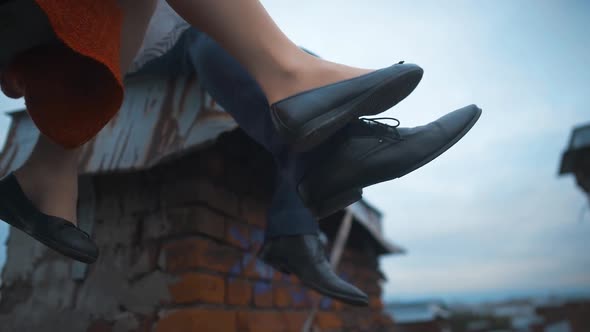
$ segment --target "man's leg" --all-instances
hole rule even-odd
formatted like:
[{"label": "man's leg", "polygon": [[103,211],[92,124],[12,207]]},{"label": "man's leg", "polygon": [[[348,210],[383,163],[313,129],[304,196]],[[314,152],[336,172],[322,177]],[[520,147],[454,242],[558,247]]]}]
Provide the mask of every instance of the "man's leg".
[{"label": "man's leg", "polygon": [[271,238],[292,235],[314,234],[318,233],[318,225],[315,219],[304,205],[295,191],[294,177],[307,161],[304,156],[310,158],[311,154],[290,155],[286,146],[276,134],[268,113],[258,111],[268,107],[265,98],[255,81],[224,51],[198,30],[191,28],[181,36],[175,46],[164,55],[145,64],[135,75],[149,75],[165,77],[181,75],[196,69],[203,74],[199,75],[200,84],[211,92],[214,97],[236,120],[247,134],[273,154],[278,167],[276,187],[268,215],[266,238]]},{"label": "man's leg", "polygon": [[[245,132],[249,136],[268,150],[273,155],[278,167],[275,192],[269,209],[266,234],[266,238],[291,235],[316,234],[318,230],[317,222],[308,209],[304,206],[295,189],[295,180],[296,174],[306,162],[306,155],[292,154],[273,128],[270,111],[264,113],[260,110],[268,110],[269,106],[262,91],[254,79],[243,69],[241,65],[211,39],[202,33],[189,48],[201,84],[226,111],[231,114]],[[194,30],[189,32],[193,35],[199,33]]]},{"label": "man's leg", "polygon": [[325,295],[342,300],[350,304],[367,305],[368,296],[352,285],[344,281],[336,275],[327,259],[319,238],[317,223],[310,210],[304,206],[296,190],[296,184],[304,171],[308,163],[312,163],[316,158],[313,152],[302,154],[291,153],[276,132],[273,126],[266,98],[256,82],[237,61],[230,56],[208,36],[202,34],[190,47],[191,58],[194,63],[201,84],[223,108],[233,116],[244,131],[274,155],[278,168],[276,186],[268,215],[266,237],[260,256],[265,262],[278,269],[296,275],[305,285]]}]

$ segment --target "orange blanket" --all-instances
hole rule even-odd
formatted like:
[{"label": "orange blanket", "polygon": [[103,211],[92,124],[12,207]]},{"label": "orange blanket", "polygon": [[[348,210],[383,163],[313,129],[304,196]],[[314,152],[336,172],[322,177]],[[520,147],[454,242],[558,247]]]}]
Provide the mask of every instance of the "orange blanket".
[{"label": "orange blanket", "polygon": [[3,71],[0,83],[3,91],[7,96],[15,98],[24,96],[28,112],[34,122],[41,132],[55,142],[67,148],[75,148],[86,142],[96,135],[116,113],[122,104],[123,96],[123,88],[119,62],[122,18],[122,13],[115,0],[34,0],[47,16],[54,31],[63,44],[36,46],[21,54]]}]

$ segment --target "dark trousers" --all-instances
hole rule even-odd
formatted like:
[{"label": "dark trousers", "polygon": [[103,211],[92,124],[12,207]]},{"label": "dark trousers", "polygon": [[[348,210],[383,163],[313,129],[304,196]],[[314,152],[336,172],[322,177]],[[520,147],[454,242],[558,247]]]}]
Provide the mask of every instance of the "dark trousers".
[{"label": "dark trousers", "polygon": [[226,112],[230,113],[245,133],[269,151],[274,157],[277,168],[277,179],[271,204],[268,211],[266,237],[271,238],[279,236],[310,234],[319,232],[317,222],[310,212],[303,204],[296,191],[296,184],[307,166],[317,159],[318,152],[302,153],[292,153],[275,131],[270,116],[270,111],[266,97],[257,83],[242,66],[211,38],[195,29],[191,28],[185,32],[174,47],[167,54],[145,65],[137,74],[152,74],[166,76],[184,74],[190,71],[196,71],[200,85],[223,107]]}]

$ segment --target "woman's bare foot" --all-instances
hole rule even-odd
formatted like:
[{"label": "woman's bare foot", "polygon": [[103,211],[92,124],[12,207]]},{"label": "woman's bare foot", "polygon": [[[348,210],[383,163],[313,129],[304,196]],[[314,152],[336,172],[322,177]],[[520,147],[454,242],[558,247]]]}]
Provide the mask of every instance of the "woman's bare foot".
[{"label": "woman's bare foot", "polygon": [[[6,222],[29,235],[33,238],[67,257],[89,264],[95,262],[99,255],[99,250],[88,234],[76,227],[77,222],[76,215],[78,176],[78,162],[80,149],[73,149],[67,150],[49,140],[46,136],[41,134],[33,151],[24,165],[2,180],[2,193],[7,196],[1,212]],[[35,214],[35,209],[46,215]],[[6,208],[8,203],[12,208]]]},{"label": "woman's bare foot", "polygon": [[270,105],[283,99],[301,92],[338,82],[357,77],[375,71],[370,69],[357,68],[335,63],[321,59],[305,53],[298,62],[294,60],[295,64],[286,66],[287,70],[264,84],[262,88],[267,98]]},{"label": "woman's bare foot", "polygon": [[77,225],[77,199],[78,191],[77,174],[65,174],[63,171],[62,174],[48,174],[42,170],[36,171],[24,167],[14,172],[14,173],[24,193],[39,210],[45,214],[62,218]]},{"label": "woman's bare foot", "polygon": [[77,220],[78,172],[78,162],[81,149],[66,149],[50,140],[45,135],[41,134],[29,158],[14,174],[23,192],[36,208],[47,215],[59,217],[76,224]]}]

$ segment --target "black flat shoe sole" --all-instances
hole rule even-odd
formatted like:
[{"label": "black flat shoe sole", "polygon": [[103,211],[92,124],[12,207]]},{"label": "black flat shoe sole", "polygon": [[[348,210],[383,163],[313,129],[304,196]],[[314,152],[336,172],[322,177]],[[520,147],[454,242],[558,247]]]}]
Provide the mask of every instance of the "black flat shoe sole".
[{"label": "black flat shoe sole", "polygon": [[362,199],[363,189],[361,188],[355,188],[347,191],[341,192],[333,196],[322,201],[322,202],[315,205],[307,206],[315,217],[322,219],[327,217],[337,212]]},{"label": "black flat shoe sole", "polygon": [[37,209],[23,191],[15,175],[12,173],[0,180],[0,218],[8,224],[63,255],[85,263],[92,263],[96,261],[99,255],[99,250],[88,234],[69,221],[62,218],[45,214]]},{"label": "black flat shoe sole", "polygon": [[[35,233],[31,231],[30,227],[27,227],[26,223],[19,221],[15,222],[14,219],[19,219],[18,217],[14,218],[0,213],[0,219],[4,221],[15,228],[21,231],[50,248],[60,253],[61,254],[81,262],[89,264],[93,263],[97,260],[98,256],[92,256],[87,254],[63,245],[55,241],[40,234]],[[0,210],[6,210],[6,208],[0,204]]]},{"label": "black flat shoe sole", "polygon": [[[330,291],[319,286],[310,281],[300,279],[301,283],[305,286],[323,295],[350,305],[359,306],[368,306],[368,299],[361,300],[361,299],[346,296],[342,294]],[[281,272],[287,275],[291,275],[292,273],[281,265],[266,261],[261,258],[264,263],[272,267],[276,270]]]},{"label": "black flat shoe sole", "polygon": [[[417,163],[411,168],[402,171],[397,174],[379,178],[369,183],[356,187],[344,190],[320,202],[310,201],[306,196],[302,194],[303,191],[298,188],[298,192],[303,201],[316,217],[323,218],[343,209],[362,198],[362,188],[376,184],[396,179],[404,176],[426,165],[441,155],[448,150],[465,136],[473,127],[477,123],[483,111],[475,105],[471,105],[466,107],[478,108],[476,114],[454,138],[435,152],[429,155],[428,157]],[[360,190],[361,196],[357,195]]]},{"label": "black flat shoe sole", "polygon": [[296,131],[282,123],[275,110],[271,110],[271,117],[273,122],[279,133],[289,141],[293,150],[297,152],[303,152],[311,149],[327,139],[352,120],[361,116],[374,115],[381,113],[396,105],[408,96],[415,89],[423,74],[423,70],[417,66],[416,68],[385,80],[360,96],[323,114],[308,122],[300,129]]}]

